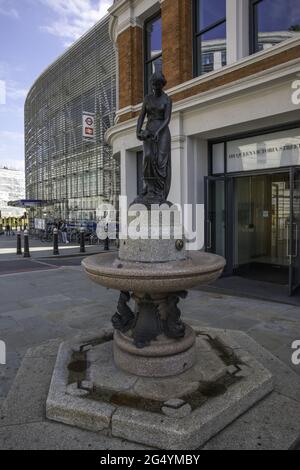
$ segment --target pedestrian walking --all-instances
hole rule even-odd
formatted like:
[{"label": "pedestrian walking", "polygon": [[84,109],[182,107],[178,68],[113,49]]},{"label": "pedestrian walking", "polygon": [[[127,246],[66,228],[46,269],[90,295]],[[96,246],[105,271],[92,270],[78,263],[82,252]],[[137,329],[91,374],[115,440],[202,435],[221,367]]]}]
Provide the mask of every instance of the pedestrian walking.
[{"label": "pedestrian walking", "polygon": [[64,244],[68,244],[69,242],[67,236],[67,225],[65,221],[63,221],[61,227],[60,227],[62,239],[62,241]]}]

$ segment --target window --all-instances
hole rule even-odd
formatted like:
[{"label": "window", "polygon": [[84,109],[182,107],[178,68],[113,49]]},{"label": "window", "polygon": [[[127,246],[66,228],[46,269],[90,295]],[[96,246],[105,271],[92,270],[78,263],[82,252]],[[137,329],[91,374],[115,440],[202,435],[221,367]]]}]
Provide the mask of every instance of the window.
[{"label": "window", "polygon": [[226,64],[226,0],[194,0],[194,75],[198,76],[216,69],[220,68]]},{"label": "window", "polygon": [[204,53],[203,53],[201,58],[202,62],[202,67],[203,73],[206,73],[212,71],[214,66],[214,54],[210,52],[206,52]]},{"label": "window", "polygon": [[145,94],[148,94],[150,91],[150,80],[151,76],[154,72],[162,70],[162,24],[161,15],[159,14],[149,20],[145,24]]},{"label": "window", "polygon": [[250,17],[251,21],[250,26],[250,40],[251,54],[271,47],[285,40],[295,37],[300,37],[300,15],[299,0],[250,0]]},{"label": "window", "polygon": [[226,50],[227,49],[221,51],[221,59],[222,67],[226,65],[227,61],[227,54]]}]

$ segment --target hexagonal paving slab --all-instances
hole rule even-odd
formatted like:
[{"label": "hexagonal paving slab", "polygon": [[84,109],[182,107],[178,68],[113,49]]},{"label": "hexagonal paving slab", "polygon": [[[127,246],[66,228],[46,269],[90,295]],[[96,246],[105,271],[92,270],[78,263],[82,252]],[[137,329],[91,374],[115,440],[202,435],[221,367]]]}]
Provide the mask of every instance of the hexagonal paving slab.
[{"label": "hexagonal paving slab", "polygon": [[178,376],[167,378],[143,378],[128,374],[118,369],[114,364],[112,351],[113,339],[113,331],[102,331],[96,338],[62,343],[59,350],[53,374],[46,407],[48,419],[90,430],[107,434],[161,449],[196,449],[208,441],[273,390],[272,374],[259,362],[233,339],[233,333],[229,330],[217,330],[209,328],[195,328],[196,333],[197,361],[193,368]]}]

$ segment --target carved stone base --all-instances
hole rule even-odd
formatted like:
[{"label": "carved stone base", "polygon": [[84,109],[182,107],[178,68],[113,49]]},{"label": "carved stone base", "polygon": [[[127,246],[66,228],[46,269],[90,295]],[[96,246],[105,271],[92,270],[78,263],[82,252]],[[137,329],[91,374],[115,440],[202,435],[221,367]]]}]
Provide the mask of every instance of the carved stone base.
[{"label": "carved stone base", "polygon": [[[185,336],[185,324],[180,320],[181,313],[178,307],[180,298],[186,298],[188,292],[184,291],[166,294],[156,294],[150,295],[145,293],[141,294],[125,292],[120,293],[117,311],[112,319],[112,323],[116,331],[124,333],[128,333],[134,344],[135,348],[142,349],[151,346],[152,341],[156,341],[159,336],[163,335],[168,338],[179,340]],[[136,303],[136,309],[135,314],[131,309],[128,304],[132,298]]]},{"label": "carved stone base", "polygon": [[181,374],[194,366],[196,358],[195,339],[195,332],[188,326],[186,326],[184,338],[178,339],[167,338],[165,335],[161,335],[147,347],[140,349],[136,348],[132,336],[116,331],[114,335],[114,360],[117,367],[131,374],[144,377],[168,377]]},{"label": "carved stone base", "polygon": [[[46,415],[48,419],[96,432],[101,440],[101,434],[106,434],[105,448],[116,448],[116,442],[110,442],[107,436],[118,438],[165,450],[187,450],[198,449],[206,443],[209,449],[228,448],[256,449],[263,443],[264,448],[281,449],[290,447],[299,437],[299,415],[295,400],[285,396],[287,382],[294,395],[299,391],[299,380],[292,379],[290,370],[243,333],[229,330],[218,330],[196,326],[196,361],[194,366],[187,371],[177,376],[159,378],[141,377],[124,372],[115,365],[112,355],[112,332],[98,330],[97,336],[83,336],[60,346],[47,400]],[[273,389],[273,377],[266,367],[273,369],[275,376],[276,392],[271,393]],[[35,367],[33,377],[37,377],[38,371]],[[137,354],[146,354],[144,349]]]}]

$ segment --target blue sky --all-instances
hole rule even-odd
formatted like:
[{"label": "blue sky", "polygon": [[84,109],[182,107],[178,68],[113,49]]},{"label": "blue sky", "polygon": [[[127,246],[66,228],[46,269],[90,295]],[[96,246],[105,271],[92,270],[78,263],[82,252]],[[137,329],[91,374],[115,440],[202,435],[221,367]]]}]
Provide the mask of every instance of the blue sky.
[{"label": "blue sky", "polygon": [[0,0],[0,81],[5,81],[6,87],[6,104],[0,104],[0,166],[4,165],[19,168],[24,168],[24,104],[26,95],[32,84],[42,71],[70,46],[77,39],[102,17],[114,0]]}]

